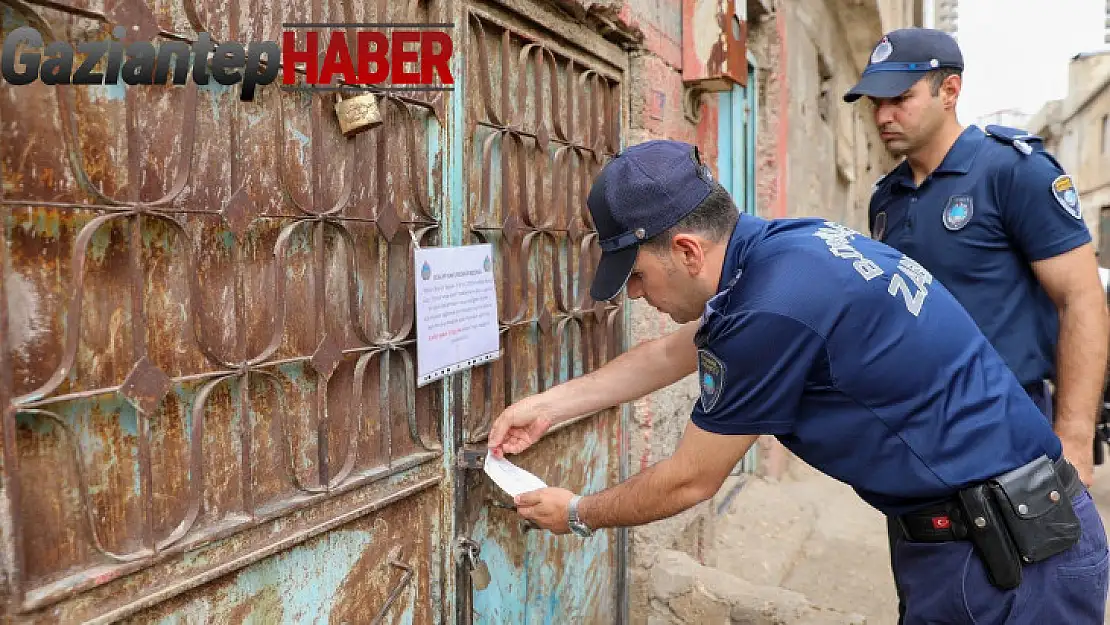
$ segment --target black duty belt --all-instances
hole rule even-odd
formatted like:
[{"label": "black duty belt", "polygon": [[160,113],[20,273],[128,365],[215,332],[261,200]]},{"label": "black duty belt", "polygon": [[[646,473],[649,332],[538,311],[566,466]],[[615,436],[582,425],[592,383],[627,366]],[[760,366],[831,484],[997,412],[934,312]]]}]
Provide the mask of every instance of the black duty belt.
[{"label": "black duty belt", "polygon": [[[968,526],[959,501],[955,497],[950,500],[927,507],[895,518],[904,539],[914,542],[942,542],[968,539]],[[1061,457],[1053,463],[1062,484],[1064,492],[1069,501],[1081,494],[1084,488],[1076,470],[1065,458]]]}]

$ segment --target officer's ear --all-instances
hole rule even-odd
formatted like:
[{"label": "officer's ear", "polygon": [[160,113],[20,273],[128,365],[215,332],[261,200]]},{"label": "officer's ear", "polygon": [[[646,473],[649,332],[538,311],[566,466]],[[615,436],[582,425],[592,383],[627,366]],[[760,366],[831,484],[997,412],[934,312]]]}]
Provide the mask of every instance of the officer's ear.
[{"label": "officer's ear", "polygon": [[942,83],[939,92],[945,111],[953,111],[956,109],[958,98],[962,90],[962,76],[959,74],[954,74],[946,77]]},{"label": "officer's ear", "polygon": [[671,247],[677,263],[692,276],[699,273],[705,262],[704,241],[696,235],[687,233],[680,233],[673,236]]}]

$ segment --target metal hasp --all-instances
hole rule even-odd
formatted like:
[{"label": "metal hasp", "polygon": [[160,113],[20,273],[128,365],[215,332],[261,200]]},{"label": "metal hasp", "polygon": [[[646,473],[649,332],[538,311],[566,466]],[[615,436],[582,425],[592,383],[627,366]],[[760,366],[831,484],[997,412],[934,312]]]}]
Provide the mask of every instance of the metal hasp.
[{"label": "metal hasp", "polygon": [[483,451],[465,450],[461,450],[457,456],[457,467],[463,469],[482,470],[484,467],[484,461],[487,453]]}]

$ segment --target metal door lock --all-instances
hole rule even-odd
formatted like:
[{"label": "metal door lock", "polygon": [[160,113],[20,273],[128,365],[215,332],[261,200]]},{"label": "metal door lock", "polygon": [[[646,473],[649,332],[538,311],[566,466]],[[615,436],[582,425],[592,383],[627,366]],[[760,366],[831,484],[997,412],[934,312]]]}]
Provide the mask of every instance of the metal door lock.
[{"label": "metal door lock", "polygon": [[486,453],[482,451],[468,450],[464,449],[459,451],[456,459],[456,463],[459,468],[474,470],[483,470]]},{"label": "metal door lock", "polygon": [[336,95],[335,110],[340,128],[344,136],[350,137],[380,125],[382,121],[376,98],[370,93],[363,93],[344,99],[341,93],[337,91]]},{"label": "metal door lock", "polygon": [[463,563],[468,569],[472,587],[473,589],[481,591],[488,587],[491,581],[491,576],[487,565],[484,561],[480,559],[480,546],[476,542],[464,537],[459,540],[459,546],[458,546]]}]

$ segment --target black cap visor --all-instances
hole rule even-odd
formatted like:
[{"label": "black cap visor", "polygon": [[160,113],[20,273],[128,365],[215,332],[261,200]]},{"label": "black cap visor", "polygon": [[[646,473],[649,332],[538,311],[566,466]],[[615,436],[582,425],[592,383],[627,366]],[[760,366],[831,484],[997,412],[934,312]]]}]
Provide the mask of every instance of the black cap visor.
[{"label": "black cap visor", "polygon": [[899,96],[907,91],[927,73],[926,71],[877,71],[864,75],[858,83],[843,96],[843,101],[851,103],[864,96],[879,98],[891,98]]},{"label": "black cap visor", "polygon": [[634,245],[629,247],[602,254],[590,290],[591,298],[596,301],[607,301],[615,297],[625,285],[632,272],[638,252],[638,246]]}]

